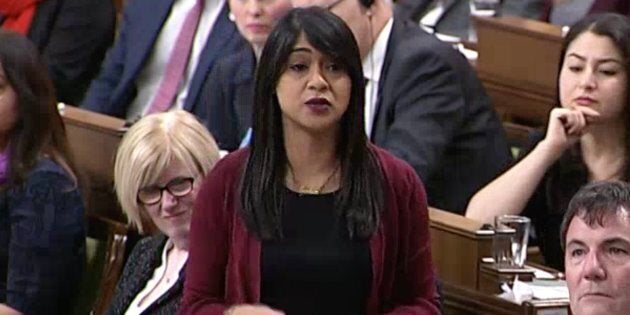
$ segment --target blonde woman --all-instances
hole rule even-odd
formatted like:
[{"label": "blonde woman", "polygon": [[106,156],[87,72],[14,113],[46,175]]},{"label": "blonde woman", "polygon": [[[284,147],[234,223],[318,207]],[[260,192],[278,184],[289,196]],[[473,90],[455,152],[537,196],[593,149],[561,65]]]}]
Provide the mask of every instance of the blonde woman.
[{"label": "blonde woman", "polygon": [[131,127],[122,140],[116,156],[114,179],[118,199],[131,224],[136,226],[141,233],[145,232],[147,223],[152,222],[160,232],[156,235],[142,239],[134,248],[127,262],[108,313],[113,314],[176,314],[182,292],[184,269],[188,256],[188,236],[193,205],[201,180],[219,158],[218,148],[210,133],[190,113],[179,110],[146,116]]}]

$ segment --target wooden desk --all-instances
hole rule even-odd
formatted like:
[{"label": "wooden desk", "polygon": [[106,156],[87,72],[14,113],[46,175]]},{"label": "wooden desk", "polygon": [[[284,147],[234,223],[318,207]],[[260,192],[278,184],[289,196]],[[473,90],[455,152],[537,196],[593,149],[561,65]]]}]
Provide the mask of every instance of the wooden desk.
[{"label": "wooden desk", "polygon": [[475,290],[478,288],[478,271],[482,257],[491,256],[491,250],[493,231],[480,230],[482,224],[462,216],[430,207],[429,212],[433,262],[441,280],[450,283]]},{"label": "wooden desk", "polygon": [[533,126],[545,125],[549,110],[556,104],[556,98],[558,65],[562,41],[561,27],[533,20],[510,16],[492,18],[474,17],[474,21],[478,36],[477,50],[479,54],[476,66],[480,78],[493,102],[494,106],[504,120],[515,121]]},{"label": "wooden desk", "polygon": [[[520,305],[504,300],[482,290],[496,292],[496,279],[485,279],[486,275],[482,275],[482,265],[481,258],[491,256],[491,250],[493,231],[480,230],[483,224],[459,215],[429,207],[430,227],[433,262],[443,285],[442,290],[444,301],[444,314],[512,315],[559,314],[568,314],[568,302],[555,300],[526,302]],[[494,275],[498,279],[504,275]]]},{"label": "wooden desk", "polygon": [[124,132],[124,120],[70,106],[66,106],[60,113],[63,118],[70,147],[81,176],[86,182],[88,189],[88,210],[122,222],[127,222],[120,209],[113,188],[113,163],[118,145]]},{"label": "wooden desk", "polygon": [[569,314],[569,306],[567,301],[560,301],[552,300],[546,301],[536,300],[519,305],[505,300],[490,294],[486,294],[466,288],[444,282],[443,287],[444,302],[443,309],[445,315],[530,315],[560,315]]},{"label": "wooden desk", "polygon": [[505,283],[512,284],[517,275],[520,281],[531,282],[534,278],[535,269],[526,268],[520,269],[516,268],[512,269],[506,268],[499,268],[492,263],[481,263],[479,273],[479,282],[478,291],[491,294],[498,294],[502,292],[501,288],[501,284]]}]

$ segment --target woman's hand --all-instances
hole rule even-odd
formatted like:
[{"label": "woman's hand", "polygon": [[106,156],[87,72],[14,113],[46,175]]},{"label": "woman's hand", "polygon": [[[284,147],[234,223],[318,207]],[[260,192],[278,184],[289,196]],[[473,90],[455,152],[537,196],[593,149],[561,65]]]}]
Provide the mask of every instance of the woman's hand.
[{"label": "woman's hand", "polygon": [[267,306],[263,305],[242,304],[240,305],[235,305],[227,309],[224,313],[224,315],[284,315],[284,312],[279,311],[271,308]]},{"label": "woman's hand", "polygon": [[577,142],[584,133],[589,124],[597,120],[599,113],[591,108],[579,106],[574,109],[560,108],[554,108],[550,114],[547,131],[545,138],[541,143],[549,149],[554,156],[559,156],[567,149]]}]

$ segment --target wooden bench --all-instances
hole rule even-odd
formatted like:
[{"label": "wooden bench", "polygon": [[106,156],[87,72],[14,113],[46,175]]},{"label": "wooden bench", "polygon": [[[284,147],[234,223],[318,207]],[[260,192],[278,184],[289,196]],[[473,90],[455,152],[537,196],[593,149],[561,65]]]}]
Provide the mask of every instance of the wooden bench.
[{"label": "wooden bench", "polygon": [[493,286],[497,279],[503,279],[510,275],[496,274],[491,279],[487,272],[483,275],[481,258],[491,256],[491,250],[493,231],[482,229],[483,225],[480,223],[462,216],[431,207],[429,211],[433,262],[442,285],[443,305],[444,314],[477,314],[481,315],[496,314],[568,314],[568,304],[566,300],[533,301],[518,305],[495,296],[496,290]]},{"label": "wooden bench", "polygon": [[124,120],[66,105],[60,112],[64,121],[69,144],[79,171],[80,175],[85,182],[88,189],[85,193],[88,197],[87,204],[88,211],[96,213],[117,221],[127,222],[120,209],[113,188],[113,163],[118,145],[125,131]]},{"label": "wooden bench", "polygon": [[491,250],[493,231],[481,230],[482,224],[462,216],[434,208],[429,208],[431,242],[433,261],[440,279],[445,282],[476,290],[478,286],[478,272],[481,258],[491,256]]},{"label": "wooden bench", "polygon": [[513,121],[536,127],[545,124],[550,110],[556,102],[558,65],[562,41],[562,31],[559,26],[528,19],[510,16],[503,17],[475,17],[474,21],[478,34],[477,51],[479,55],[476,65],[478,74],[492,100],[493,105],[504,121]]}]

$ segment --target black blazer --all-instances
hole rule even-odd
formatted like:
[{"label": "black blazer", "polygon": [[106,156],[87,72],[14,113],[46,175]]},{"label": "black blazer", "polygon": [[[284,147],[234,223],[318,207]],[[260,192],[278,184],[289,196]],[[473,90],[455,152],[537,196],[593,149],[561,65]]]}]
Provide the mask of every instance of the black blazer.
[{"label": "black blazer", "polygon": [[58,100],[69,104],[78,105],[81,100],[91,81],[99,71],[101,63],[114,38],[115,32],[115,9],[112,0],[49,0],[41,2],[38,6],[28,33],[28,38],[33,41],[46,61],[57,93]]},{"label": "black blazer", "polygon": [[254,89],[254,75],[256,67],[256,60],[252,49],[248,44],[233,55],[227,56],[219,60],[206,79],[199,100],[199,104],[194,106],[207,109],[208,115],[208,128],[214,137],[219,147],[223,150],[232,151],[238,149],[241,141],[252,124]]},{"label": "black blazer", "polygon": [[394,3],[394,14],[396,18],[401,20],[406,19],[410,19],[414,21],[419,21],[419,20],[423,14],[429,7],[434,0],[396,0]]},{"label": "black blazer", "polygon": [[426,185],[429,205],[463,214],[470,197],[478,190],[501,172],[510,161],[510,155],[503,128],[476,74],[468,62],[459,52],[422,30],[413,21],[399,22],[395,20],[388,44],[380,81],[372,139],[374,143],[387,149],[410,164]]},{"label": "black blazer", "polygon": [[[167,240],[166,235],[158,235],[141,239],[135,247],[127,260],[123,273],[119,281],[111,304],[107,314],[112,315],[124,314],[135,297],[146,285],[153,275],[154,271],[161,263],[161,258],[162,252]],[[180,274],[179,278],[176,284],[153,304],[145,310],[142,314],[163,314],[165,315],[176,314],[182,298],[185,271],[185,267]]]},{"label": "black blazer", "polygon": [[[450,0],[445,2],[444,7],[444,11],[438,20],[435,26],[435,31],[439,33],[455,36],[465,39],[469,38],[470,18],[469,0]],[[414,21],[419,21],[426,13],[431,4],[438,0],[400,0],[395,3],[394,11],[397,18],[408,18]]]}]

